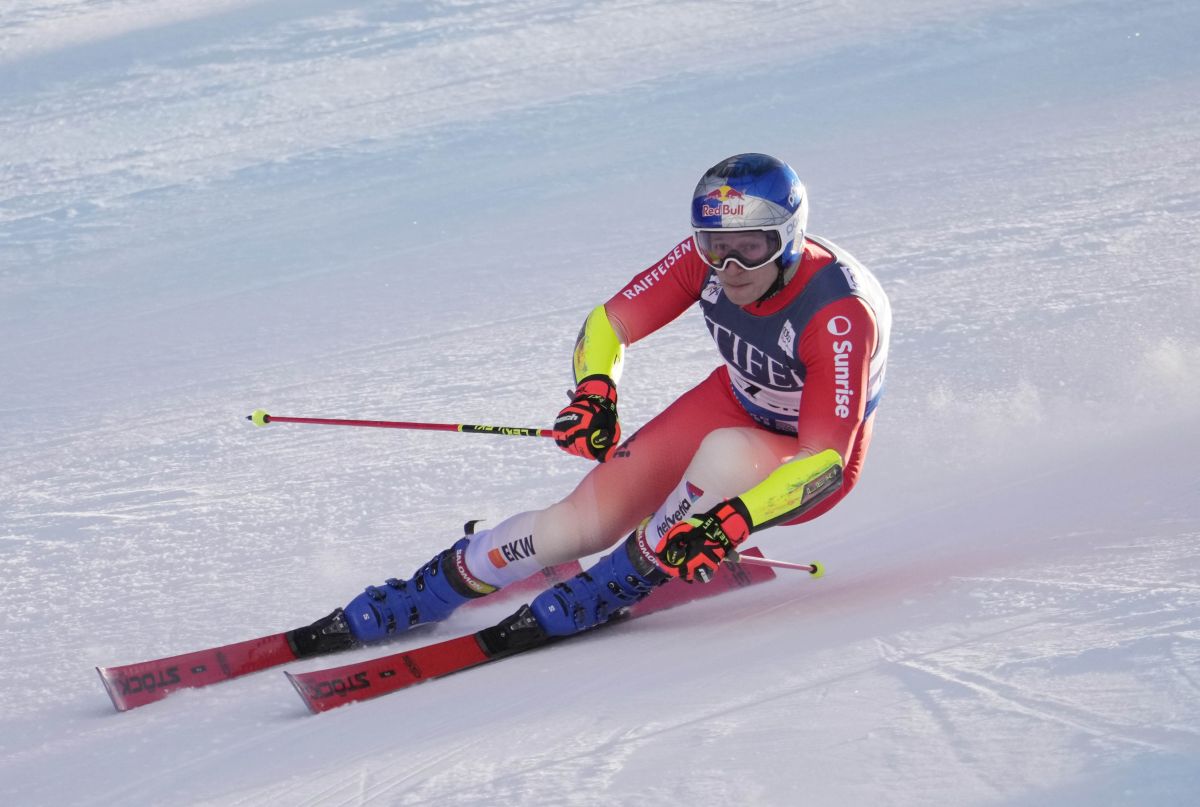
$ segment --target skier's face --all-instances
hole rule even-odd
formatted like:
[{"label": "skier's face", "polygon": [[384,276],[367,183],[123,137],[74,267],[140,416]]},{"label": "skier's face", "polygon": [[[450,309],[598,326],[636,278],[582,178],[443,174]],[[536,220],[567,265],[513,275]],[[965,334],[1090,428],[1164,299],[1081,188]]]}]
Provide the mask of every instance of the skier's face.
[{"label": "skier's face", "polygon": [[780,270],[777,266],[767,266],[754,270],[747,270],[734,260],[726,263],[724,271],[715,273],[728,299],[738,306],[747,306],[762,297],[774,283]]}]

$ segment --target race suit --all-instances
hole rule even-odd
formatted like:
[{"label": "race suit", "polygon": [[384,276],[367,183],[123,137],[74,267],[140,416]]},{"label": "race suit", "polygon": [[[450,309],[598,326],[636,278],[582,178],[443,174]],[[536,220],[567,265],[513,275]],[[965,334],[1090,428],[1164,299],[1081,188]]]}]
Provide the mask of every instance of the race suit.
[{"label": "race suit", "polygon": [[[700,513],[734,495],[753,502],[755,527],[804,522],[827,512],[853,488],[861,473],[884,383],[891,319],[890,303],[875,277],[847,253],[826,240],[808,236],[796,274],[776,295],[741,308],[726,299],[715,271],[702,262],[690,237],[677,245],[662,260],[638,274],[588,319],[575,354],[576,376],[599,369],[619,374],[620,347],[631,345],[698,305],[724,363],[618,446],[604,463],[594,466],[569,496],[548,508],[519,514],[474,537],[464,559],[476,583],[484,589],[509,584],[544,567],[604,550],[644,522],[647,535],[660,537],[690,513]],[[798,515],[784,506],[787,463],[831,448],[844,463],[841,488]],[[612,358],[586,360],[589,332],[621,342]]]}]

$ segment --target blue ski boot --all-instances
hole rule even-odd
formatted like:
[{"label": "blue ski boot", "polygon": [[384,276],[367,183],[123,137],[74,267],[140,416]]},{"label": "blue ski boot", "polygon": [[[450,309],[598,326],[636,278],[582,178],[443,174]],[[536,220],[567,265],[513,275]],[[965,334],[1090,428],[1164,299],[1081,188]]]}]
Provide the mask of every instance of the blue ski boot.
[{"label": "blue ski boot", "polygon": [[389,579],[383,586],[369,586],[344,609],[345,618],[354,640],[360,643],[374,642],[405,631],[416,625],[443,620],[458,607],[469,600],[483,596],[497,589],[476,580],[467,581],[467,573],[462,561],[469,539],[465,537],[423,565],[410,580]]},{"label": "blue ski boot", "polygon": [[543,631],[549,636],[567,636],[593,627],[606,621],[619,610],[643,599],[653,588],[666,582],[669,578],[646,553],[639,548],[639,527],[623,543],[587,570],[541,593],[530,605],[533,616]]}]

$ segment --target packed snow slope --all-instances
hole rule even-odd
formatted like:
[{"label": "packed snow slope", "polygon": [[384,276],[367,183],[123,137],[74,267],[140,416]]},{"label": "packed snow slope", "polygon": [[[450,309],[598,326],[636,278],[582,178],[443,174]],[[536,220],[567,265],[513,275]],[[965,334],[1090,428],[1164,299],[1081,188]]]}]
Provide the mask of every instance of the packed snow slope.
[{"label": "packed snow slope", "polygon": [[[1200,283],[1200,13],[1189,0],[789,2],[223,0],[9,0],[0,4],[0,797],[3,805],[336,804],[1193,805],[1200,802]],[[792,161],[811,189],[813,231],[842,245],[879,274],[896,308],[893,360],[861,489],[825,519],[754,537],[769,556],[826,562],[825,580],[794,576],[354,707],[312,718],[276,670],[116,715],[91,668],[153,658],[302,625],[446,547],[469,517],[495,520],[563,496],[588,468],[543,440],[247,424],[254,407],[285,415],[547,425],[564,399],[572,341],[586,312],[685,236],[691,185],[722,156],[756,149]],[[710,370],[717,354],[692,312],[628,352],[621,411],[629,433]],[[490,605],[390,645],[390,651],[483,626],[510,608]]]}]

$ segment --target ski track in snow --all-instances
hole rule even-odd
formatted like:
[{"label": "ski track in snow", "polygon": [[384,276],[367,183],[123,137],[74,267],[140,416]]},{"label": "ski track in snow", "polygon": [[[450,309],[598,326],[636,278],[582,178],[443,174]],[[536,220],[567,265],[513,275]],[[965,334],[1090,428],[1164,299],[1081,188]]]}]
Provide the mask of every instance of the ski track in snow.
[{"label": "ski track in snow", "polygon": [[[608,803],[1193,805],[1200,793],[1200,427],[1200,272],[1200,61],[1193,51],[1200,20],[1187,2],[986,3],[636,2],[214,2],[10,0],[0,10],[0,474],[0,643],[6,658],[0,730],[0,801],[6,804],[353,804]],[[729,152],[770,150],[796,162],[813,195],[813,231],[845,246],[880,274],[897,310],[894,355],[867,473],[854,497],[815,525],[764,532],[759,543],[770,556],[828,564],[825,580],[790,577],[358,706],[310,718],[276,670],[115,716],[91,667],[146,659],[296,626],[439,551],[468,518],[496,519],[566,494],[585,467],[539,440],[246,424],[247,412],[544,426],[562,403],[572,339],[585,312],[686,234],[683,204],[698,171]],[[716,360],[700,319],[693,312],[630,350],[621,395],[627,434],[707,372]],[[512,610],[495,603],[397,641],[389,651],[471,630]]]}]

